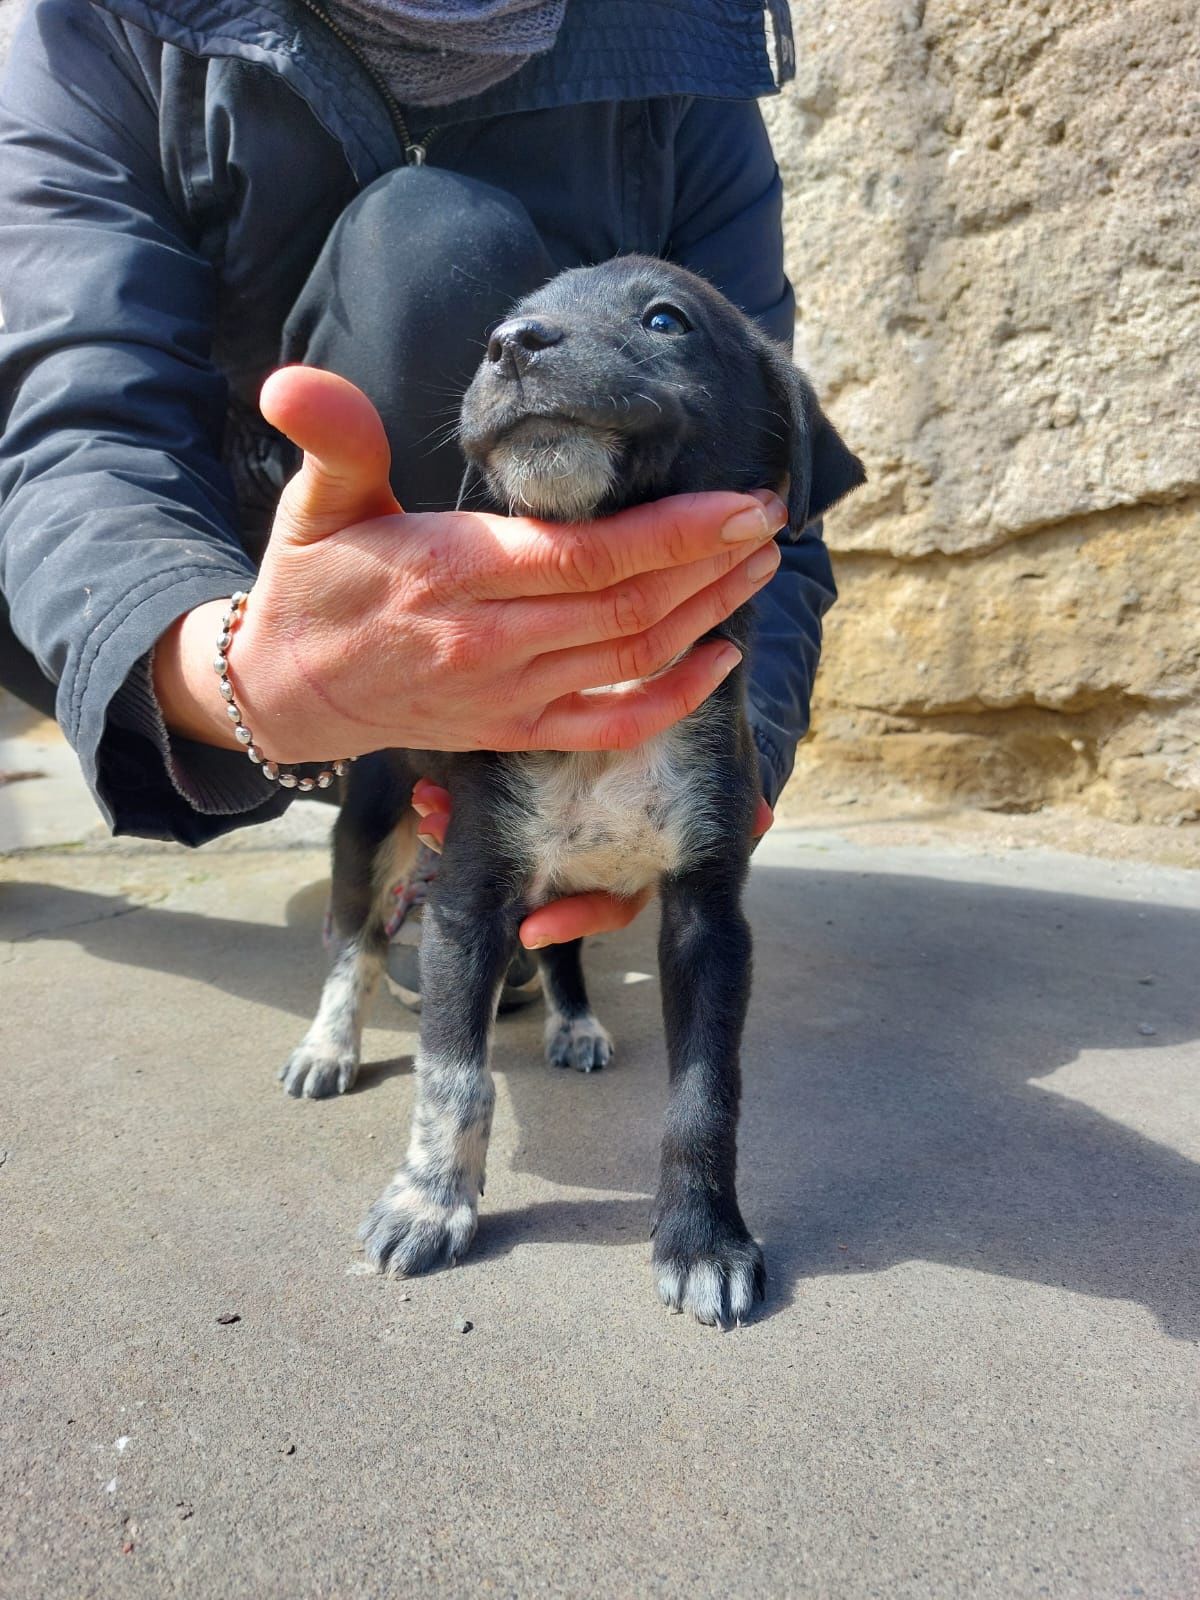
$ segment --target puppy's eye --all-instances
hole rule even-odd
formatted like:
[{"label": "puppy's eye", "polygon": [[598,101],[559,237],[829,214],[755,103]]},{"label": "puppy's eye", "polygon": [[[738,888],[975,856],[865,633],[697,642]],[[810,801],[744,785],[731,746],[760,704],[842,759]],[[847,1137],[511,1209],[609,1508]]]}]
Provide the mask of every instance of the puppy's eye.
[{"label": "puppy's eye", "polygon": [[649,331],[666,335],[679,335],[691,331],[691,326],[683,312],[673,305],[661,303],[647,309],[642,318],[642,325]]}]

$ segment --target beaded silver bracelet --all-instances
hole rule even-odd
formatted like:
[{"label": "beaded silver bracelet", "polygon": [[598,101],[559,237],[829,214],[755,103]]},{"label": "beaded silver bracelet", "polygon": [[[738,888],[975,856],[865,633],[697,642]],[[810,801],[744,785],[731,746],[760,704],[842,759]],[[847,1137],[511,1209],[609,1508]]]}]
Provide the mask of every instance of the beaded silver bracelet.
[{"label": "beaded silver bracelet", "polygon": [[220,692],[226,703],[227,714],[234,723],[234,734],[251,761],[259,767],[264,777],[286,788],[296,788],[302,792],[328,788],[336,777],[346,776],[354,757],[340,759],[322,767],[314,777],[301,776],[287,767],[266,759],[243,720],[229,675],[228,651],[249,596],[248,592],[238,591],[231,596],[227,610],[222,616],[213,665],[219,681]]}]

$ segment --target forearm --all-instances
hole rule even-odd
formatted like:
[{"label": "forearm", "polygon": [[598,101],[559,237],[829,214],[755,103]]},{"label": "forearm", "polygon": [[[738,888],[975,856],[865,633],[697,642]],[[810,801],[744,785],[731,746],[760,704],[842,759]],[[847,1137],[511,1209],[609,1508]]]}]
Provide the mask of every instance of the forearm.
[{"label": "forearm", "polygon": [[773,806],[793,768],[796,745],[808,730],[811,696],[821,650],[823,616],[837,597],[829,555],[817,523],[794,543],[783,545],[781,567],[757,602],[755,629],[751,641],[748,694],[750,723],[759,755],[764,796]]},{"label": "forearm", "polygon": [[671,257],[707,279],[756,320],[769,336],[791,349],[794,328],[795,297],[784,270],[782,231],[782,184],[759,108],[754,102],[695,99],[680,121],[676,142],[677,193],[670,248]]},{"label": "forearm", "polygon": [[214,288],[213,268],[191,248],[162,186],[156,116],[139,71],[109,19],[96,9],[66,0],[27,14],[16,31],[0,96],[0,288],[5,314],[0,377],[8,408],[0,448],[0,576],[14,631],[57,689],[57,714],[104,816],[115,831],[198,842],[263,813],[262,786],[246,785],[235,753],[218,748],[229,736],[213,721],[202,744],[173,746],[152,689],[150,653],[180,618],[247,584],[253,569],[237,541],[235,496],[219,456],[228,396],[210,357]]},{"label": "forearm", "polygon": [[[750,102],[695,100],[681,120],[676,142],[677,206],[672,235],[672,256],[715,283],[782,345],[791,348],[795,301],[784,271],[781,182],[758,107]],[[821,619],[835,596],[831,567],[817,526],[794,543],[783,542],[781,568],[755,603],[756,625],[751,645],[748,694],[751,727],[758,753],[764,796],[773,805],[792,769],[796,744],[808,728],[809,704],[821,646]]]}]

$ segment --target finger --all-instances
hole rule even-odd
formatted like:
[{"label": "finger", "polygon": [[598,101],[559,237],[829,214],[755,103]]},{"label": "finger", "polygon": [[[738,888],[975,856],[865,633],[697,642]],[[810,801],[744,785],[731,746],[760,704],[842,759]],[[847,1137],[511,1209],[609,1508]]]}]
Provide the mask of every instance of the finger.
[{"label": "finger", "polygon": [[758,838],[765,834],[774,823],[774,814],[772,806],[761,796],[757,804],[756,811],[752,826],[752,837]]},{"label": "finger", "polygon": [[417,838],[424,844],[439,853],[443,848],[450,817],[448,812],[435,812],[423,817],[417,832]]},{"label": "finger", "polygon": [[579,524],[560,524],[474,513],[458,517],[454,538],[441,544],[440,558],[453,564],[448,576],[464,592],[475,598],[511,599],[545,595],[590,593],[607,588],[639,574],[682,566],[719,555],[734,546],[765,542],[787,524],[786,508],[773,494],[765,505],[750,494],[715,492],[671,497],[629,509],[601,521]]},{"label": "finger", "polygon": [[781,556],[775,543],[753,553],[720,582],[713,583],[672,611],[663,621],[641,633],[594,646],[550,652],[537,658],[521,677],[521,687],[533,700],[554,698],[575,690],[600,688],[647,678],[663,670],[701,637],[730,616],[768,582],[778,568]]},{"label": "finger", "polygon": [[631,923],[651,898],[651,891],[647,890],[636,896],[622,897],[596,892],[577,895],[547,904],[525,918],[518,929],[521,942],[527,949],[540,949],[547,945],[620,929]]},{"label": "finger", "polygon": [[630,638],[653,627],[688,600],[744,564],[751,554],[778,548],[771,539],[764,547],[736,546],[704,561],[637,576],[592,595],[561,595],[503,602],[490,608],[500,647],[523,652],[528,660],[542,653]]},{"label": "finger", "polygon": [[595,750],[631,748],[666,730],[696,709],[741,662],[741,651],[727,641],[715,640],[698,645],[682,662],[645,684],[590,693],[570,693],[551,703],[530,727],[519,730],[510,749]]},{"label": "finger", "polygon": [[291,365],[269,375],[259,395],[263,417],[304,451],[303,463],[282,494],[275,527],[297,542],[310,543],[352,524],[401,510],[389,485],[390,450],[380,415],[365,394],[343,378],[318,368]]},{"label": "finger", "polygon": [[423,817],[437,811],[449,814],[451,803],[449,791],[427,779],[419,778],[414,785],[411,801],[413,808]]}]

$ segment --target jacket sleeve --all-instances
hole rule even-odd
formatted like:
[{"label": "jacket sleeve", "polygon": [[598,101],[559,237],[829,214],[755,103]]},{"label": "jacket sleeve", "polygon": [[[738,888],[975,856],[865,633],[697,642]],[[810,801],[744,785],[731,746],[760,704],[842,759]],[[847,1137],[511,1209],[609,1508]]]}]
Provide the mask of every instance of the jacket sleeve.
[{"label": "jacket sleeve", "polygon": [[160,167],[155,87],[118,23],[83,0],[37,0],[18,27],[0,91],[0,560],[0,580],[15,633],[57,687],[56,713],[101,809],[114,831],[200,843],[239,824],[279,813],[286,803],[239,754],[168,738],[150,689],[150,661],[154,643],[174,620],[195,606],[245,586],[254,569],[236,539],[234,493],[219,457],[227,392],[209,357],[216,288],[211,268],[190,245],[184,222],[167,195]]},{"label": "jacket sleeve", "polygon": [[[783,269],[782,185],[759,109],[752,101],[693,100],[681,119],[675,140],[676,198],[670,256],[710,280],[790,351],[796,302]],[[794,543],[782,543],[780,569],[758,599],[749,666],[749,711],[766,799],[774,805],[792,769],[796,745],[808,730],[810,699],[820,653],[823,616],[836,597],[830,559],[817,522]]]}]

